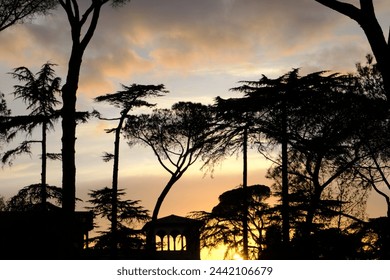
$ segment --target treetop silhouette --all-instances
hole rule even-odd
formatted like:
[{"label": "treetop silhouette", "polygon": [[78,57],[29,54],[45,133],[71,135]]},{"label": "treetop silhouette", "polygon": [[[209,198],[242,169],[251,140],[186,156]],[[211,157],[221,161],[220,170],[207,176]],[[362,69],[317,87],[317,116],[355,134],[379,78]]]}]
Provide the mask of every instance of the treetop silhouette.
[{"label": "treetop silhouette", "polygon": [[38,15],[45,15],[55,8],[58,4],[56,0],[0,0],[0,32],[11,26],[15,24],[22,23],[28,20],[33,18]]}]

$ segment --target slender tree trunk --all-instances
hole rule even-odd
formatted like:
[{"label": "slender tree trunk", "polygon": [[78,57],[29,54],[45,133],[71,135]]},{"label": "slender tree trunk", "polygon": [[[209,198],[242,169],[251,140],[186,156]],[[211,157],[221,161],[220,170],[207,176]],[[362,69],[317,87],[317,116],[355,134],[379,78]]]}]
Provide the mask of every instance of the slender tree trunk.
[{"label": "slender tree trunk", "polygon": [[158,198],[155,206],[153,211],[152,218],[152,223],[157,221],[156,220],[158,219],[158,215],[163,202],[165,199],[167,195],[175,183],[179,180],[183,173],[174,173],[164,188],[162,192]]},{"label": "slender tree trunk", "polygon": [[118,185],[119,163],[119,157],[120,139],[120,135],[123,123],[129,110],[123,112],[119,121],[119,123],[115,131],[114,152],[113,174],[112,185],[112,214],[111,223],[112,245],[112,254],[114,257],[117,256],[117,248],[118,240],[117,236],[118,222]]},{"label": "slender tree trunk", "polygon": [[184,172],[180,173],[174,173],[164,188],[162,192],[158,198],[155,206],[153,212],[151,222],[150,221],[151,227],[147,234],[147,251],[148,249],[152,255],[156,247],[155,246],[154,225],[158,218],[158,215],[163,202],[165,198],[174,184],[178,181]]},{"label": "slender tree trunk", "polygon": [[248,244],[248,189],[247,191],[248,185],[247,181],[248,177],[248,161],[247,157],[248,151],[247,147],[248,143],[248,130],[246,126],[243,132],[243,167],[243,192],[244,196],[243,207],[243,215],[242,219],[243,227],[243,257],[244,261],[249,259]]},{"label": "slender tree trunk", "polygon": [[42,160],[41,179],[41,199],[42,209],[46,211],[47,192],[46,185],[47,161],[46,141],[47,122],[43,122],[42,125],[42,143],[41,141],[42,149]]},{"label": "slender tree trunk", "polygon": [[119,160],[120,129],[119,125],[115,131],[114,154],[113,174],[112,185],[112,206],[111,229],[112,240],[111,249],[111,253],[113,257],[117,256],[117,238],[118,220],[117,222],[118,211],[117,207],[118,205],[117,201],[118,185]]}]

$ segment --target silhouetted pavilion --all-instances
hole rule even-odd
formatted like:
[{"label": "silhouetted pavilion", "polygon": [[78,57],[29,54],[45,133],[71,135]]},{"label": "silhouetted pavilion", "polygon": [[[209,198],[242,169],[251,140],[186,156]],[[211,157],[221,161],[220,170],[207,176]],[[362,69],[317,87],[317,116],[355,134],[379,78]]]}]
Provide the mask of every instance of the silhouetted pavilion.
[{"label": "silhouetted pavilion", "polygon": [[147,247],[151,250],[150,254],[152,259],[166,259],[189,260],[200,260],[200,228],[202,224],[201,221],[174,215],[172,215],[158,219],[154,223],[149,222],[144,226],[144,230],[147,231],[148,241]]}]

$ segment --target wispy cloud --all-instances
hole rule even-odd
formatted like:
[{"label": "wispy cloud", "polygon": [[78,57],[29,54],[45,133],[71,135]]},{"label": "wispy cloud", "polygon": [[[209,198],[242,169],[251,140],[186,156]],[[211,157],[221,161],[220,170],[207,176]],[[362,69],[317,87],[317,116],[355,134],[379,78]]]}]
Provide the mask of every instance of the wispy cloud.
[{"label": "wispy cloud", "polygon": [[[288,68],[311,64],[345,68],[345,60],[329,65],[328,60],[320,55],[332,50],[335,57],[351,57],[351,53],[358,54],[355,41],[342,42],[342,30],[346,24],[352,28],[352,33],[365,39],[357,24],[312,0],[291,1],[287,0],[264,1],[252,0],[233,1],[229,0],[201,0],[197,1],[173,0],[145,0],[133,2],[117,10],[105,6],[95,35],[85,55],[80,86],[80,92],[94,97],[99,90],[112,90],[116,81],[130,81],[135,75],[178,74],[205,71],[229,71],[240,68],[257,69],[262,65],[273,63],[277,65],[284,60],[298,65],[285,65]],[[0,34],[2,41],[0,57],[1,64],[16,65],[39,64],[51,59],[62,66],[65,73],[70,47],[69,28],[63,11],[59,9],[51,15],[33,24],[15,27],[11,30]],[[319,51],[317,56],[302,56],[306,53],[310,54],[314,50]],[[379,7],[386,8],[385,1],[379,1]],[[333,44],[339,44],[343,47],[331,49]]]}]

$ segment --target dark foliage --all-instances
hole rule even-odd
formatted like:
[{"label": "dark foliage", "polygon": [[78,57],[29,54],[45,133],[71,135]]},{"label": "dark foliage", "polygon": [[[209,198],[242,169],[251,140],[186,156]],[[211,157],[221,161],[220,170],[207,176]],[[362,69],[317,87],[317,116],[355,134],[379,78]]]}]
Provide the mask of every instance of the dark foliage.
[{"label": "dark foliage", "polygon": [[[227,191],[219,196],[219,203],[209,212],[200,211],[191,213],[191,217],[202,220],[204,225],[201,229],[201,244],[202,248],[207,248],[211,250],[221,245],[226,246],[225,258],[231,258],[236,254],[243,256],[243,215],[248,214],[249,249],[249,259],[256,259],[262,258],[262,253],[265,247],[265,239],[268,228],[279,223],[277,218],[276,222],[274,218],[275,212],[267,205],[267,200],[271,195],[269,187],[261,185],[253,185],[246,188],[240,187]],[[248,205],[248,212],[243,207],[243,205]],[[246,197],[248,203],[243,203]]]},{"label": "dark foliage", "polygon": [[170,178],[164,188],[158,199],[151,218],[156,221],[159,210],[166,196],[174,184],[180,179],[190,166],[200,159],[207,145],[212,132],[213,111],[211,107],[199,103],[185,102],[180,102],[173,105],[171,109],[156,109],[152,114],[146,115],[141,115],[128,120],[125,129],[126,136],[130,145],[138,144],[142,144],[151,148],[163,168],[170,174]]},{"label": "dark foliage", "polygon": [[18,23],[22,23],[27,20],[29,20],[38,15],[45,15],[53,9],[58,5],[58,1],[54,0],[0,0],[0,31],[1,31],[13,25]]},{"label": "dark foliage", "polygon": [[6,204],[6,211],[23,211],[46,210],[59,210],[61,206],[62,200],[62,189],[55,186],[46,185],[46,191],[47,203],[43,204],[41,199],[42,185],[40,184],[35,184],[24,187],[20,190],[17,194],[9,199]]},{"label": "dark foliage", "polygon": [[[127,199],[123,200],[122,198],[126,193],[120,188],[117,193],[117,205],[118,209],[117,214],[117,229],[115,232],[115,242],[119,251],[124,251],[132,249],[140,249],[144,244],[144,238],[142,232],[136,229],[136,227],[143,223],[147,222],[150,218],[147,210],[139,205],[140,201],[135,201]],[[94,205],[86,208],[93,212],[95,217],[100,217],[109,221],[112,220],[112,203],[113,189],[106,187],[101,189],[91,191],[89,194],[91,198],[88,202]],[[103,251],[111,249],[113,242],[113,232],[111,229],[108,231],[100,231],[97,237],[93,238],[94,243],[94,249]]]}]

